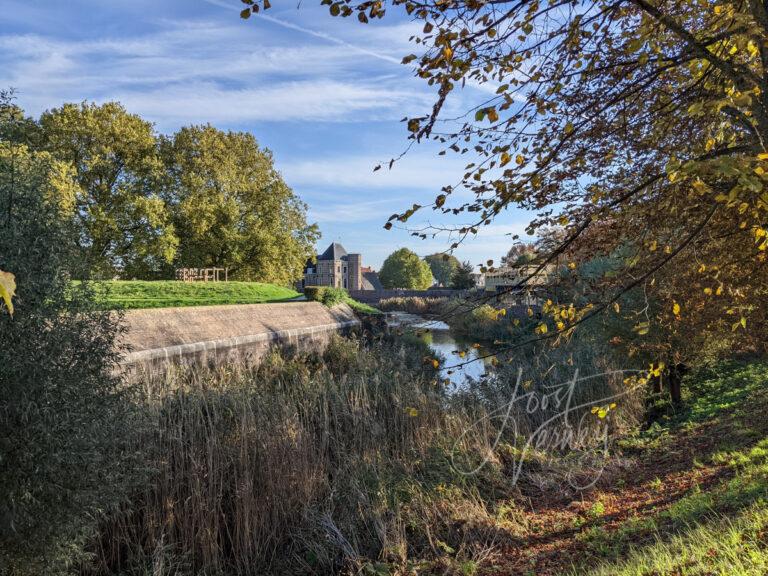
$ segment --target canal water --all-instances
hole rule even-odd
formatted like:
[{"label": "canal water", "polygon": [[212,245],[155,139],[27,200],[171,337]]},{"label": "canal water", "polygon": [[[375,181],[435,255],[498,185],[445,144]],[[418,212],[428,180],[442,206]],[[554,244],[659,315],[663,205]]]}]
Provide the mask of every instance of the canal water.
[{"label": "canal water", "polygon": [[[492,369],[490,358],[481,358],[489,353],[484,347],[477,347],[472,343],[457,337],[452,333],[448,324],[438,320],[429,320],[417,315],[404,312],[389,312],[387,318],[388,325],[406,330],[411,330],[442,358],[440,373],[441,377],[450,381],[450,386],[454,389],[463,389],[469,379],[478,380],[489,373]],[[462,358],[459,353],[465,353]]]}]

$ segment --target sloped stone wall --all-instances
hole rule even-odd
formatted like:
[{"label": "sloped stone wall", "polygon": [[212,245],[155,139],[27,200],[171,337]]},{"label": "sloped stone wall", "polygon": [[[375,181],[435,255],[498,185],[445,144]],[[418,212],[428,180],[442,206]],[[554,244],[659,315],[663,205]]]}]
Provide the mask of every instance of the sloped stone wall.
[{"label": "sloped stone wall", "polygon": [[273,346],[289,347],[300,351],[322,349],[327,343],[333,333],[349,330],[361,324],[347,304],[330,309],[317,302],[292,302],[288,303],[167,308],[126,311],[125,318],[127,329],[123,342],[129,349],[123,360],[124,368],[140,366],[154,368],[173,363],[189,364],[234,361],[256,362]]}]

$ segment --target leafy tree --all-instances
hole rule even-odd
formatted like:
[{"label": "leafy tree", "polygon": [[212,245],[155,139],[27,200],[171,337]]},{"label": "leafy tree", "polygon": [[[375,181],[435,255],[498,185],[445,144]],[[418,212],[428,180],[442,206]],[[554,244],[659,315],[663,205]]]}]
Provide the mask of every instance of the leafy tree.
[{"label": "leafy tree", "polygon": [[383,263],[379,276],[383,286],[388,289],[398,288],[424,290],[430,287],[433,281],[430,266],[415,253],[406,248],[401,248],[389,255]]},{"label": "leafy tree", "polygon": [[[72,274],[83,276],[72,218],[78,189],[72,169],[46,152],[35,152],[4,138],[0,142],[0,269],[15,275],[17,283],[13,314],[0,313],[0,395],[4,399],[0,419],[0,450],[3,472],[0,476],[0,563],[3,574],[70,574],[73,564],[83,559],[83,547],[104,511],[117,505],[127,492],[132,461],[125,449],[126,433],[134,423],[126,388],[115,374],[118,351],[113,342],[119,329],[114,315],[94,310],[88,284],[71,285]],[[0,98],[0,128],[15,119]],[[13,127],[0,133],[14,133]]]},{"label": "leafy tree", "polygon": [[424,260],[429,264],[432,275],[437,283],[445,287],[449,286],[454,272],[460,265],[459,261],[455,256],[442,253],[437,253],[426,256]]},{"label": "leafy tree", "polygon": [[536,259],[536,248],[533,244],[515,243],[502,258],[502,264],[508,266],[517,266],[529,263]]},{"label": "leafy tree", "polygon": [[91,104],[67,104],[42,114],[40,121],[44,148],[56,158],[73,165],[81,192],[77,195],[75,217],[78,224],[80,250],[96,275],[109,277],[115,275],[144,277],[160,269],[175,256],[177,241],[165,204],[156,191],[163,169],[157,150],[157,143],[152,124],[127,112],[119,103],[112,102],[101,105]]},{"label": "leafy tree", "polygon": [[[473,154],[460,186],[446,186],[430,206],[436,211],[473,214],[474,220],[458,231],[473,235],[510,206],[539,210],[528,231],[555,225],[563,226],[565,239],[540,260],[542,266],[561,257],[579,237],[598,227],[600,257],[626,246],[633,252],[589,304],[561,325],[566,332],[598,313],[609,312],[620,295],[642,287],[647,298],[659,300],[658,312],[648,322],[693,333],[703,321],[713,330],[751,331],[755,341],[764,340],[762,289],[768,279],[768,198],[765,193],[768,176],[768,12],[763,2],[623,0],[565,4],[535,0],[484,2],[393,0],[388,4],[373,0],[324,0],[333,16],[356,16],[360,22],[383,17],[390,6],[399,6],[423,25],[423,33],[413,39],[422,52],[404,58],[415,65],[415,74],[436,88],[435,103],[424,115],[407,119],[413,140],[435,139],[452,152]],[[454,90],[467,83],[492,87],[496,96],[472,109],[467,117],[451,112],[457,123],[441,116]],[[392,219],[406,221],[421,206],[415,205]],[[450,200],[457,190],[463,193],[455,207]],[[707,321],[715,311],[721,322]],[[474,200],[463,202],[469,192]]]},{"label": "leafy tree", "polygon": [[451,286],[452,288],[465,290],[474,288],[476,284],[475,279],[473,275],[474,271],[473,265],[469,262],[465,261],[455,270],[451,280]]},{"label": "leafy tree", "polygon": [[162,146],[169,176],[166,185],[166,195],[180,240],[177,262],[180,266],[199,267],[229,267],[231,278],[288,284],[299,278],[319,236],[318,227],[306,223],[306,206],[286,184],[275,168],[271,152],[260,148],[252,134],[241,132],[224,132],[209,125],[184,127]]}]

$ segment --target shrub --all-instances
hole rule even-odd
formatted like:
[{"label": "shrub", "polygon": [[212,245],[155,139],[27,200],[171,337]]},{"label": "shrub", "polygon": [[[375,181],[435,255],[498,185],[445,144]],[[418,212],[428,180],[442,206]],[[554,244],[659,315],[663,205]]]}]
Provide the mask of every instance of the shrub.
[{"label": "shrub", "polygon": [[133,412],[114,370],[119,355],[113,344],[119,326],[111,313],[94,311],[88,283],[70,287],[70,272],[76,266],[71,220],[70,183],[65,168],[45,154],[34,154],[0,140],[0,269],[15,273],[18,286],[14,317],[0,309],[0,395],[3,406],[0,416],[0,456],[3,470],[0,480],[0,571],[14,575],[66,573],[82,555],[84,541],[94,532],[99,515],[121,501],[130,479],[131,461],[124,442]]},{"label": "shrub", "polygon": [[350,306],[354,310],[359,313],[366,314],[380,314],[379,310],[366,304],[357,301],[352,298],[345,289],[341,288],[326,286],[307,286],[304,290],[305,295],[308,300],[320,302],[326,306],[331,307],[344,303]]}]

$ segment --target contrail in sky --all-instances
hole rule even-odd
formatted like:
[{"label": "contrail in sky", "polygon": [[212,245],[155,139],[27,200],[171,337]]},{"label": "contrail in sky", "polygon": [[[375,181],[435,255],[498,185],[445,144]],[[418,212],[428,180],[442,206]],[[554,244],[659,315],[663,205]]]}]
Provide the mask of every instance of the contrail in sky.
[{"label": "contrail in sky", "polygon": [[[383,54],[352,44],[346,41],[326,33],[314,30],[261,13],[256,13],[255,16],[273,23],[285,28],[297,31],[350,49],[355,51],[390,63],[401,64],[400,59]],[[208,3],[220,7],[239,11],[239,7],[232,2],[228,2],[224,0],[204,0]]]}]

